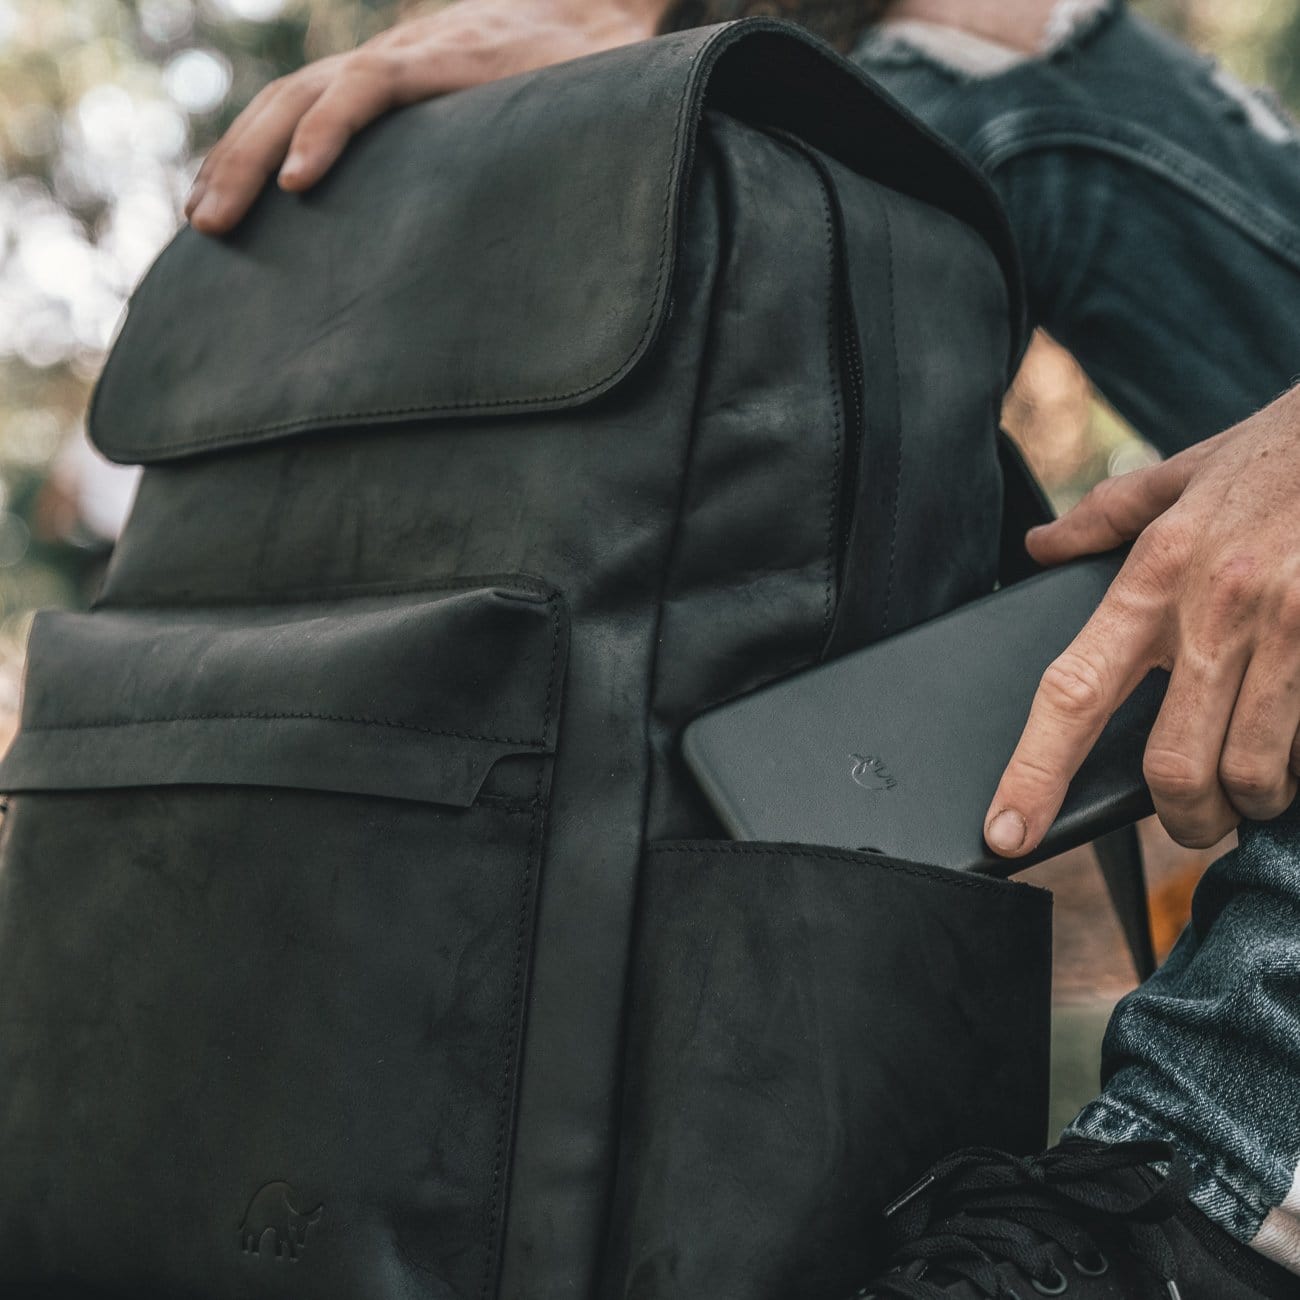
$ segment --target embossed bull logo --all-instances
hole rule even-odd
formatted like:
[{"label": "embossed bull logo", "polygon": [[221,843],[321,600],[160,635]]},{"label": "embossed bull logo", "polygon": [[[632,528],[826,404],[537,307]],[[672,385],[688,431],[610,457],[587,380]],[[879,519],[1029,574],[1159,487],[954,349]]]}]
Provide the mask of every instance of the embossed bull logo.
[{"label": "embossed bull logo", "polygon": [[879,757],[857,754],[850,755],[851,765],[850,774],[853,781],[864,789],[874,792],[890,791],[896,787],[897,782],[883,761]]},{"label": "embossed bull logo", "polygon": [[301,1199],[290,1184],[276,1180],[261,1188],[254,1196],[248,1207],[239,1231],[241,1248],[245,1253],[257,1255],[266,1233],[274,1233],[273,1243],[276,1256],[296,1261],[299,1253],[305,1246],[309,1229],[319,1222],[323,1213],[323,1205],[317,1205],[314,1210],[303,1212],[296,1208]]}]

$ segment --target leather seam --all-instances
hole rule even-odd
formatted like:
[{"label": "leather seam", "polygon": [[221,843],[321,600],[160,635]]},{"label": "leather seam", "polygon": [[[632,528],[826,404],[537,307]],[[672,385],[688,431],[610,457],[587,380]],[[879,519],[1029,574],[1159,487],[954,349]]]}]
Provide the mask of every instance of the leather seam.
[{"label": "leather seam", "polygon": [[838,260],[836,256],[835,231],[831,199],[826,180],[819,166],[803,155],[817,181],[824,214],[828,274],[827,293],[827,337],[828,371],[833,423],[833,462],[827,513],[823,628],[822,633],[823,642],[829,636],[834,619],[838,509],[843,478],[843,448],[844,426],[841,402],[836,327],[838,312]]},{"label": "leather seam", "polygon": [[[62,723],[23,725],[25,733],[53,733],[66,731],[111,729],[182,722],[227,721],[284,721],[311,720],[405,730],[420,734],[496,744],[513,745],[550,752],[554,745],[548,740],[553,716],[556,687],[556,667],[562,631],[559,609],[559,593],[552,591],[544,597],[551,616],[552,632],[551,656],[548,667],[542,738],[524,738],[433,727],[391,719],[310,712],[276,711],[219,712],[126,719],[91,719]],[[483,581],[471,578],[434,586],[423,584],[410,590],[483,587]],[[147,608],[165,610],[204,607],[200,606],[128,606],[116,608],[138,609]],[[314,593],[306,600],[298,602],[283,601],[271,603],[304,603],[329,597],[325,594]],[[375,595],[402,589],[390,586],[382,590],[367,590],[360,595]],[[534,591],[533,587],[520,583],[525,590]]]},{"label": "leather seam", "polygon": [[[524,997],[526,953],[535,861],[540,872],[541,837],[547,802],[544,796],[548,780],[547,765],[541,764],[538,769],[531,806],[532,816],[527,854],[521,889],[519,916],[517,924],[511,1001],[503,1060],[491,1188],[485,1226],[484,1265],[479,1300],[486,1300],[495,1272],[500,1269],[505,1242],[498,1240],[498,1227],[504,1216],[503,1183],[507,1181],[503,1166],[507,1158],[507,1143],[513,1115],[512,1096],[517,1106],[519,1063],[522,1057],[521,1033],[521,1009]],[[551,613],[553,634],[544,720],[544,734],[549,733],[557,686],[559,650],[562,631],[557,594],[547,601]]]},{"label": "leather seam", "polygon": [[692,854],[706,859],[713,856],[748,856],[787,859],[792,857],[849,863],[878,869],[928,881],[934,884],[948,887],[1002,891],[1008,889],[1026,891],[1045,900],[1050,899],[1049,892],[1025,883],[985,878],[955,873],[950,876],[939,874],[941,869],[877,858],[865,853],[856,853],[812,846],[793,845],[787,848],[770,848],[758,845],[720,842],[713,844],[664,844],[647,846],[646,854]]},{"label": "leather seam", "polygon": [[880,203],[888,253],[887,270],[889,335],[895,383],[893,393],[896,464],[891,511],[891,522],[885,594],[883,608],[882,633],[887,633],[890,625],[890,609],[894,585],[903,462],[902,394],[896,319],[896,259],[891,217],[888,203]]},{"label": "leather seam", "polygon": [[[405,730],[422,734],[490,743],[526,746],[532,748],[546,748],[546,739],[528,739],[429,727],[420,724],[389,719],[307,712],[250,712],[186,714],[128,719],[81,720],[67,723],[28,724],[22,729],[28,733],[47,733],[82,730],[102,730],[183,722],[224,721],[281,721],[314,720]],[[549,695],[548,691],[547,720],[549,726]]]},{"label": "leather seam", "polygon": [[[519,913],[516,930],[510,1010],[506,1030],[493,1165],[485,1227],[484,1266],[479,1293],[480,1300],[486,1300],[496,1271],[500,1268],[503,1244],[498,1241],[498,1229],[504,1218],[503,1185],[507,1180],[504,1168],[507,1157],[507,1140],[513,1114],[510,1098],[517,1095],[517,1070],[522,1054],[519,1039],[525,979],[524,967],[535,859],[540,853],[540,835],[546,810],[543,795],[546,779],[545,766],[539,768],[534,790],[533,808],[525,866],[521,884]],[[559,629],[557,624],[556,641],[558,646]]]},{"label": "leather seam", "polygon": [[535,798],[524,800],[502,795],[479,794],[471,807],[483,806],[515,815],[532,815],[535,810],[544,805]]},{"label": "leather seam", "polygon": [[279,592],[255,593],[237,591],[166,603],[135,602],[130,600],[105,599],[94,602],[90,610],[158,611],[163,612],[233,606],[251,608],[289,606],[321,602],[440,591],[491,590],[505,599],[522,600],[528,594],[549,602],[559,594],[546,582],[526,574],[489,574],[443,579],[419,579],[331,585],[311,588],[294,588]]},{"label": "leather seam", "polygon": [[543,745],[546,737],[550,734],[556,682],[556,671],[561,631],[557,597],[553,595],[547,600],[552,622],[552,647],[547,679],[547,691],[544,707],[543,732]]}]

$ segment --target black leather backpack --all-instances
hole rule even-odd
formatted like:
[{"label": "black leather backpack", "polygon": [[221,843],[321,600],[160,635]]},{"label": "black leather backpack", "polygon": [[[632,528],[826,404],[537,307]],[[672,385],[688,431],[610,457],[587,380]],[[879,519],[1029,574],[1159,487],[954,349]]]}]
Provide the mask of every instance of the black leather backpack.
[{"label": "black leather backpack", "polygon": [[1050,907],[1039,890],[809,845],[728,843],[688,780],[675,745],[682,723],[709,706],[989,591],[998,576],[1005,482],[995,420],[1023,336],[1014,255],[997,205],[975,173],[852,68],[792,28],[759,20],[675,35],[405,109],[365,135],[321,188],[299,199],[268,190],[248,221],[222,242],[182,231],[140,286],[97,393],[91,433],[106,456],[147,468],[97,609],[40,616],[32,635],[21,732],[0,773],[11,798],[0,851],[0,1294],[164,1300],[527,1300],[832,1298],[860,1284],[878,1256],[873,1214],[933,1157],[967,1142],[1027,1149],[1043,1140]]}]

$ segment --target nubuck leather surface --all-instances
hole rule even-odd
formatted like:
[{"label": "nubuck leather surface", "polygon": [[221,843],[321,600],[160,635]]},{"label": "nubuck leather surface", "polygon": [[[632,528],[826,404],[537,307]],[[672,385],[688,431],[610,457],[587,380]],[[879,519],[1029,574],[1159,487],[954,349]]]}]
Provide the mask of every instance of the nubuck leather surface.
[{"label": "nubuck leather surface", "polygon": [[959,1142],[1036,1147],[1044,1122],[1049,908],[1041,891],[810,845],[729,844],[691,785],[676,747],[682,725],[708,707],[992,589],[1004,525],[996,410],[1023,343],[1020,291],[1005,221],[980,178],[849,65],[795,29],[761,19],[662,38],[401,110],[365,133],[316,191],[295,198],[270,188],[229,238],[180,233],[139,287],[94,399],[91,434],[105,455],[146,469],[97,608],[36,620],[19,738],[0,770],[10,801],[0,841],[0,1293],[155,1300],[439,1300],[824,1296],[858,1283],[878,1251],[871,1214],[932,1159]]}]

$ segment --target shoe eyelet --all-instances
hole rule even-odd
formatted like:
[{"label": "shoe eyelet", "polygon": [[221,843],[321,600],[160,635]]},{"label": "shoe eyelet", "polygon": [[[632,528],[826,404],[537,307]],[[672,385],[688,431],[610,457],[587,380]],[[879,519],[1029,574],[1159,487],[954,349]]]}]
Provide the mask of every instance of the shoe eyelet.
[{"label": "shoe eyelet", "polygon": [[1106,1256],[1099,1251],[1090,1259],[1085,1259],[1081,1257],[1074,1257],[1072,1261],[1074,1269],[1082,1276],[1092,1278],[1103,1276],[1109,1269],[1109,1262]]},{"label": "shoe eyelet", "polygon": [[1035,1278],[1030,1280],[1034,1288],[1040,1295],[1053,1297],[1063,1295],[1069,1289],[1069,1280],[1059,1269],[1054,1267],[1052,1277],[1047,1283]]}]

